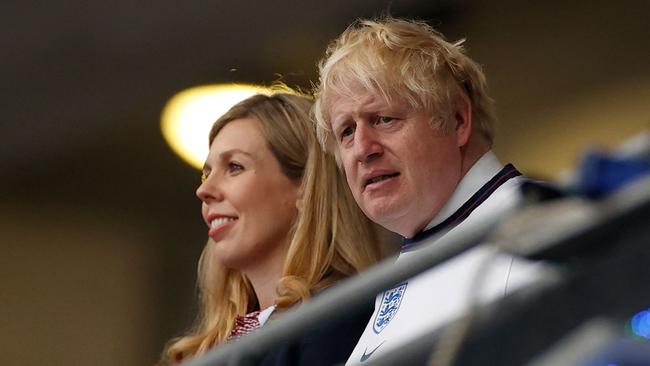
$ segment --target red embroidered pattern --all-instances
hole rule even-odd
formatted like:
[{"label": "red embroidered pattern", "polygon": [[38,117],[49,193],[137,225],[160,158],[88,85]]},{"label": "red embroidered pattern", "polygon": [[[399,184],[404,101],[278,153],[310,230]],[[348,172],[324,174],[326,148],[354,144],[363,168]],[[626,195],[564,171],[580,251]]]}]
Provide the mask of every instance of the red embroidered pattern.
[{"label": "red embroidered pattern", "polygon": [[236,339],[250,333],[261,326],[259,322],[258,317],[260,311],[255,311],[248,314],[241,316],[237,315],[235,325],[230,334],[228,340]]}]

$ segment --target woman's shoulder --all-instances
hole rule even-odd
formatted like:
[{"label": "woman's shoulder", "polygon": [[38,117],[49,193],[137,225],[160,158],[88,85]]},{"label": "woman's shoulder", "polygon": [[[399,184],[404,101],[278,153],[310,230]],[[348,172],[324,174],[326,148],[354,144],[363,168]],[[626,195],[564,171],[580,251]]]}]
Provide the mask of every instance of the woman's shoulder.
[{"label": "woman's shoulder", "polygon": [[365,328],[373,312],[373,305],[369,304],[358,311],[347,311],[343,308],[340,315],[334,322],[329,322],[297,340],[273,350],[266,355],[260,365],[267,366],[288,366],[309,365],[320,366],[344,363],[352,352]]}]

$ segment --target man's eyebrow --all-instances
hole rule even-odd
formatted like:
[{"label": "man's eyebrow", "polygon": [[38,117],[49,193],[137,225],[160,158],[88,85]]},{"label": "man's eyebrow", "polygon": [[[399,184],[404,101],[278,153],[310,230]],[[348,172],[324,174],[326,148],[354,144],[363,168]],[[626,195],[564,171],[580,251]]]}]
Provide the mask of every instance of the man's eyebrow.
[{"label": "man's eyebrow", "polygon": [[351,119],[353,119],[357,118],[362,113],[357,110],[353,110],[355,111],[343,112],[345,113],[340,113],[332,117],[332,126],[336,125],[340,125]]},{"label": "man's eyebrow", "polygon": [[354,121],[359,118],[367,118],[378,113],[379,108],[368,108],[364,109],[362,108],[358,108],[353,111],[341,114],[332,119],[332,129],[334,130],[344,124],[350,120]]},{"label": "man's eyebrow", "polygon": [[342,116],[340,115],[332,119],[331,122],[332,129],[334,129],[343,123],[348,117],[349,116]]}]

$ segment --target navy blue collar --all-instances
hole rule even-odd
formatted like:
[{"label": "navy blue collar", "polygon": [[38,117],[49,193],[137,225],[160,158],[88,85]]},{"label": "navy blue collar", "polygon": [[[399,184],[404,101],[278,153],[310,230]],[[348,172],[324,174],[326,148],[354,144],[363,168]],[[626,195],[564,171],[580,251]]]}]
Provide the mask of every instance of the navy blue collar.
[{"label": "navy blue collar", "polygon": [[402,243],[401,250],[409,249],[417,245],[416,244],[445,229],[450,229],[458,225],[464,220],[494,192],[504,183],[510,179],[522,174],[511,164],[508,164],[484,185],[462,205],[459,209],[438,225],[424,231],[419,232],[411,238],[403,238]]}]

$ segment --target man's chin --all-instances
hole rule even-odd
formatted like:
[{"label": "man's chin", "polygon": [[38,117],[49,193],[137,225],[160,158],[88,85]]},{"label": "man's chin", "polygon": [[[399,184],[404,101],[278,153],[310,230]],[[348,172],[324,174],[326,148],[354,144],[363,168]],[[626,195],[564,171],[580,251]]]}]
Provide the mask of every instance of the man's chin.
[{"label": "man's chin", "polygon": [[389,205],[385,204],[380,206],[378,205],[371,206],[366,209],[362,209],[368,218],[372,221],[390,231],[403,235],[404,227],[408,222],[408,218],[404,214],[397,205]]}]

